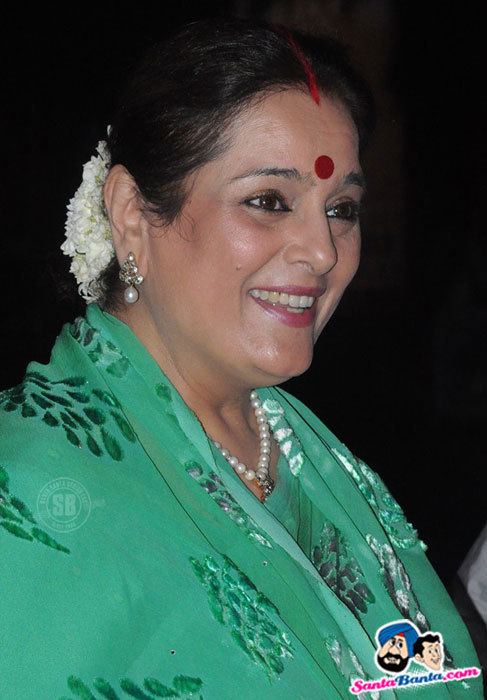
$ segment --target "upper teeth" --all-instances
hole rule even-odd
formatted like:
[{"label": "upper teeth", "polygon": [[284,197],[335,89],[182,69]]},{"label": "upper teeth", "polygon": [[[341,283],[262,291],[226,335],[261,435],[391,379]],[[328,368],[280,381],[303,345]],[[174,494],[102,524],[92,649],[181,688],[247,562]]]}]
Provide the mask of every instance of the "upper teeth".
[{"label": "upper teeth", "polygon": [[281,293],[274,291],[270,291],[255,289],[251,289],[250,293],[253,297],[268,301],[272,303],[278,303],[285,306],[289,306],[295,308],[308,308],[314,303],[314,297],[310,296],[304,296],[292,295],[285,293]]}]

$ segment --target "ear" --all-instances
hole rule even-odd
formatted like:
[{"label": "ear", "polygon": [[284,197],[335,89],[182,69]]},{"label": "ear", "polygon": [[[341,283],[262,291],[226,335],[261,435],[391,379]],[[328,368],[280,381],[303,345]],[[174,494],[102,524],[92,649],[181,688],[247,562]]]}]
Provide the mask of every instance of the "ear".
[{"label": "ear", "polygon": [[422,656],[421,657],[418,653],[414,655],[414,658],[417,662],[422,663],[422,660],[423,662]]},{"label": "ear", "polygon": [[106,178],[103,189],[103,197],[111,228],[114,247],[118,261],[120,265],[124,262],[130,252],[134,253],[138,268],[140,273],[145,276],[146,272],[146,266],[144,256],[145,248],[145,236],[147,225],[141,211],[138,196],[138,188],[133,178],[124,166],[116,163],[110,170]]}]

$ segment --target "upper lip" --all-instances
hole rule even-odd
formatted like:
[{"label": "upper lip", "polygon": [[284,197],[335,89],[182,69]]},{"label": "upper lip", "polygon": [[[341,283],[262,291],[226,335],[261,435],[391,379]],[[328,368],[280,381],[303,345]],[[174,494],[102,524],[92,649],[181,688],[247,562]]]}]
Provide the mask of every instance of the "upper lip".
[{"label": "upper lip", "polygon": [[287,293],[291,295],[317,297],[321,296],[325,291],[325,287],[308,287],[292,285],[287,286],[256,286],[251,288],[271,292],[273,291],[283,293]]}]

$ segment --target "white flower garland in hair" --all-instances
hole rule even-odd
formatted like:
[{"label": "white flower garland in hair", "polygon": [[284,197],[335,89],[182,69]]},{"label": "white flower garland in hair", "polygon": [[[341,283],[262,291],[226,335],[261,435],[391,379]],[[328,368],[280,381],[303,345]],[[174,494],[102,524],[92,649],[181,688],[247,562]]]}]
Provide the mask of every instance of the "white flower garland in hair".
[{"label": "white flower garland in hair", "polygon": [[[87,303],[96,302],[99,298],[102,291],[96,280],[114,256],[114,249],[110,225],[103,200],[103,186],[110,167],[110,159],[106,141],[100,141],[96,148],[99,155],[91,157],[90,161],[84,164],[82,182],[67,207],[67,216],[65,226],[65,235],[66,239],[60,247],[64,254],[73,257],[69,271],[73,273],[78,283],[78,291]],[[106,134],[110,134],[111,126],[108,126]]]}]

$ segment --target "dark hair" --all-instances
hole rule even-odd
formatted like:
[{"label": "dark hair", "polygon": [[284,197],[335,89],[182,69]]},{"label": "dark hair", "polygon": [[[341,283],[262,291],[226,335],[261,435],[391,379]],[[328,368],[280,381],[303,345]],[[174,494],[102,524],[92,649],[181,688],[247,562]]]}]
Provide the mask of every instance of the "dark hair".
[{"label": "dark hair", "polygon": [[424,643],[430,643],[439,642],[440,638],[438,634],[426,633],[428,634],[418,637],[414,644],[413,649],[413,655],[418,654],[421,658],[423,655],[424,647]]},{"label": "dark hair", "polygon": [[[263,21],[232,18],[209,18],[188,23],[171,36],[149,48],[129,74],[110,123],[112,127],[107,143],[111,158],[111,166],[121,163],[134,179],[144,211],[157,215],[163,226],[173,223],[181,213],[188,194],[186,184],[188,176],[200,167],[221,155],[229,146],[229,127],[241,111],[272,93],[292,88],[308,91],[308,77],[304,66],[307,59],[316,78],[317,85],[325,94],[340,100],[349,111],[358,131],[360,147],[364,145],[373,127],[374,117],[373,101],[368,87],[349,65],[346,48],[334,39],[308,36],[293,31],[292,35],[305,57],[304,63],[283,33],[287,29]],[[115,256],[97,280],[103,293],[98,302],[105,310],[118,309],[125,285],[118,280],[119,265]]]}]

